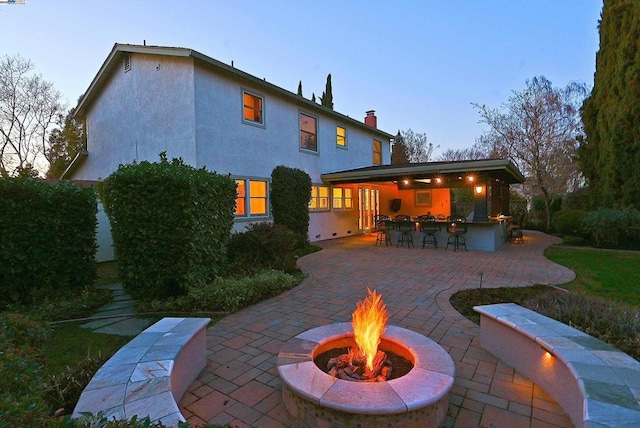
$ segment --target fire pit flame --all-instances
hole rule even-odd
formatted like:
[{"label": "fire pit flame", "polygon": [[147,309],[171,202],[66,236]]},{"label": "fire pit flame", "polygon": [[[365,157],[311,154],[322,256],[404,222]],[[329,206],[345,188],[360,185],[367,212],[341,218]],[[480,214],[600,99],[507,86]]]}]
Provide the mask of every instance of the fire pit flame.
[{"label": "fire pit flame", "polygon": [[386,305],[382,303],[382,296],[367,288],[368,292],[368,297],[356,304],[356,308],[352,315],[352,325],[354,334],[354,338],[359,349],[366,358],[366,366],[370,371],[374,370],[374,360],[378,351],[380,340],[386,329],[386,323],[388,319],[386,309]]},{"label": "fire pit flame", "polygon": [[387,315],[386,306],[382,302],[382,296],[368,289],[368,297],[356,304],[356,308],[352,315],[352,324],[355,347],[349,348],[348,352],[328,360],[327,367],[327,373],[341,379],[355,381],[382,382],[389,379],[392,371],[392,364],[384,351],[378,349],[382,336],[386,330]]}]

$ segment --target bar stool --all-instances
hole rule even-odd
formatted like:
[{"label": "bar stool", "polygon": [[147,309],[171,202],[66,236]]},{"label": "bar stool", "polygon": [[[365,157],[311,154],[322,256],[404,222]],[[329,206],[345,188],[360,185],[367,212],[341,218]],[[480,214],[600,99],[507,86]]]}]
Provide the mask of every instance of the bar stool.
[{"label": "bar stool", "polygon": [[406,241],[408,248],[414,246],[413,239],[413,233],[416,229],[415,221],[407,220],[396,221],[397,229],[399,233],[396,248],[402,244],[403,246]]},{"label": "bar stool", "polygon": [[418,221],[420,226],[420,232],[424,233],[423,234],[422,245],[423,250],[426,245],[434,245],[434,248],[437,249],[437,239],[436,232],[441,231],[440,225],[438,225],[434,216],[430,215],[424,215],[418,217]]},{"label": "bar stool", "polygon": [[465,236],[467,229],[466,219],[463,217],[449,217],[448,220],[447,231],[449,235],[447,243],[446,249],[448,249],[449,245],[453,245],[454,253],[459,247],[464,246],[466,252],[467,250]]},{"label": "bar stool", "polygon": [[385,244],[385,246],[392,244],[390,232],[392,225],[389,217],[384,215],[376,215],[374,218],[374,226],[377,232],[376,237],[376,247],[380,242],[380,245]]}]

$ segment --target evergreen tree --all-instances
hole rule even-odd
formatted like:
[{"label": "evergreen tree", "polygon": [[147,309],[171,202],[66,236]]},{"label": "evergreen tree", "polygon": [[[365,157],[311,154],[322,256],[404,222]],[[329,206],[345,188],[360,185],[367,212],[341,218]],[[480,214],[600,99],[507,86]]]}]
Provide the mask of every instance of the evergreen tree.
[{"label": "evergreen tree", "polygon": [[331,109],[333,109],[333,100],[332,91],[331,74],[328,74],[327,78],[325,91],[323,93],[321,99],[321,105],[322,105]]},{"label": "evergreen tree", "polygon": [[316,102],[316,100],[315,93],[312,93],[312,97],[311,100],[312,102]]},{"label": "evergreen tree", "polygon": [[391,164],[404,164],[409,163],[407,152],[401,132],[399,130],[394,140],[393,141],[391,157]]},{"label": "evergreen tree", "polygon": [[71,109],[67,114],[64,120],[63,130],[55,129],[51,132],[49,139],[49,148],[46,152],[46,156],[49,161],[50,165],[49,169],[46,174],[48,178],[59,178],[69,165],[76,155],[86,147],[86,138],[83,126],[75,120],[74,115],[75,109]]},{"label": "evergreen tree", "polygon": [[596,69],[592,93],[583,104],[582,116],[586,137],[580,144],[578,155],[581,170],[585,177],[592,196],[592,204],[594,208],[598,206],[611,207],[617,204],[625,206],[631,205],[640,206],[640,43],[640,3],[636,0],[605,0],[599,26],[600,36],[600,49],[596,56]]},{"label": "evergreen tree", "polygon": [[302,87],[302,83],[300,79],[297,92],[297,95],[302,96],[303,96]]}]

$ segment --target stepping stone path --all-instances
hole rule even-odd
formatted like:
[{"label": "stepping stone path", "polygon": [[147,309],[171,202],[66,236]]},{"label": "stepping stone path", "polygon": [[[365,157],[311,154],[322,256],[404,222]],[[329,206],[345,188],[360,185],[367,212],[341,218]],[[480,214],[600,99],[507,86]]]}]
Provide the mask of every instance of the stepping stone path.
[{"label": "stepping stone path", "polygon": [[81,325],[81,327],[90,329],[98,333],[110,334],[126,336],[136,336],[152,323],[153,319],[147,318],[138,318],[134,316],[135,312],[135,301],[126,294],[121,283],[113,283],[99,288],[111,290],[113,294],[113,301],[99,308],[95,314],[91,317],[91,321]]}]

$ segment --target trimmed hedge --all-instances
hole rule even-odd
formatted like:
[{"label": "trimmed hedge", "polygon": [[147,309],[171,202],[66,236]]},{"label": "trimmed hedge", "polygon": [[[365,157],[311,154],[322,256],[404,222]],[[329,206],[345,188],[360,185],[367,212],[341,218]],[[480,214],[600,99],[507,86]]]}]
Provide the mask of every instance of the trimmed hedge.
[{"label": "trimmed hedge", "polygon": [[308,238],[309,220],[309,203],[311,196],[311,180],[308,174],[300,169],[287,167],[282,164],[273,169],[271,176],[271,181],[270,196],[274,223],[278,225],[284,225],[296,234],[299,238],[299,247],[303,247],[309,242]]},{"label": "trimmed hedge", "polygon": [[640,211],[632,207],[627,207],[623,209],[611,208],[600,208],[596,211],[588,212],[584,218],[582,223],[586,232],[590,237],[596,247],[602,248],[625,249],[640,249]]},{"label": "trimmed hedge", "polygon": [[0,179],[0,303],[27,303],[57,294],[61,289],[77,289],[92,284],[96,277],[95,254],[97,246],[95,241],[97,204],[95,192],[90,188],[83,188],[68,182],[50,184],[31,178]]},{"label": "trimmed hedge", "polygon": [[173,159],[170,163],[163,152],[158,163],[142,162],[122,165],[98,187],[99,194],[111,223],[116,255],[119,261],[119,274],[125,289],[133,298],[140,299],[164,298],[184,294],[190,287],[211,281],[218,275],[224,272],[226,265],[226,248],[233,223],[236,192],[236,185],[233,178],[186,165],[182,159]]},{"label": "trimmed hedge", "polygon": [[556,232],[564,236],[582,236],[583,234],[582,220],[585,216],[586,212],[578,210],[564,210],[557,213],[554,217],[554,224]]},{"label": "trimmed hedge", "polygon": [[252,272],[264,269],[275,269],[290,273],[297,271],[296,260],[296,247],[298,243],[298,238],[295,233],[290,230],[285,226],[279,225],[274,225],[264,222],[247,226],[246,231],[232,234],[228,247],[228,254],[229,260],[234,267],[234,272]]}]

